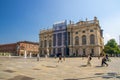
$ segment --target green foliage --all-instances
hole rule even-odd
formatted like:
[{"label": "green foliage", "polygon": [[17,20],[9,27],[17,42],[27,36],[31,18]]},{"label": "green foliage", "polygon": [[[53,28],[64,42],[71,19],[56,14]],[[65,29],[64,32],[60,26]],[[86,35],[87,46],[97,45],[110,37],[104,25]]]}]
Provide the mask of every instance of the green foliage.
[{"label": "green foliage", "polygon": [[110,39],[107,43],[104,48],[104,52],[110,54],[111,55],[115,54],[113,55],[120,54],[120,49],[117,44],[115,40],[116,39]]}]

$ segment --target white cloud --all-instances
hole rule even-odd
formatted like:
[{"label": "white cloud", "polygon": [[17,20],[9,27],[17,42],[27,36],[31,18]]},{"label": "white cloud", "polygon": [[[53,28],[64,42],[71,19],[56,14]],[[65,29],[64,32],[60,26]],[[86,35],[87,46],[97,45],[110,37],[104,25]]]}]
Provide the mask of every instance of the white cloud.
[{"label": "white cloud", "polygon": [[119,38],[120,32],[119,34],[120,20],[120,15],[118,13],[114,13],[116,14],[109,15],[101,19],[101,24],[104,31],[104,35],[103,33],[104,37],[104,44],[106,44],[108,40],[112,39],[113,37],[115,39],[118,44],[119,44]]},{"label": "white cloud", "polygon": [[109,40],[114,38],[116,41],[116,37],[113,36],[108,33],[105,33],[104,36],[104,44],[108,43],[107,42],[108,40],[109,42]]}]

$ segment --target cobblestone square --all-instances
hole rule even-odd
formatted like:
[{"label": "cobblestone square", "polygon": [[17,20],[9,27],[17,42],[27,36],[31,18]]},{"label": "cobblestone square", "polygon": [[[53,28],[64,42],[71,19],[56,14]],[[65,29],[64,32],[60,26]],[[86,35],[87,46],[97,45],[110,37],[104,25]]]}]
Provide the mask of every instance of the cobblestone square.
[{"label": "cobblestone square", "polygon": [[108,80],[106,79],[113,80],[120,80],[120,58],[110,58],[111,60],[111,62],[108,62],[109,66],[107,67],[101,67],[101,59],[96,58],[92,58],[91,64],[93,65],[91,66],[86,66],[87,60],[87,58],[82,59],[81,57],[75,58],[66,58],[65,61],[61,62],[58,63],[58,58],[40,58],[40,59],[38,62],[36,58],[26,58],[26,59],[22,57],[10,57],[12,58],[6,57],[0,57],[0,80]]}]

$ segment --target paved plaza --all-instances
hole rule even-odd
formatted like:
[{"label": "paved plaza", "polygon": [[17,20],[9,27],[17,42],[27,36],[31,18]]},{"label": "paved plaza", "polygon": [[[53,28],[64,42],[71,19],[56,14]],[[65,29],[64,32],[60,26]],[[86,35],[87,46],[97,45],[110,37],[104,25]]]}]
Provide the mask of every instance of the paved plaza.
[{"label": "paved plaza", "polygon": [[61,63],[60,61],[58,64],[58,58],[40,58],[40,59],[38,62],[36,58],[32,58],[16,57],[0,57],[0,80],[120,80],[120,58],[110,58],[111,60],[111,62],[108,62],[109,66],[107,67],[101,67],[101,59],[96,58],[92,58],[91,64],[93,65],[91,66],[86,66],[87,60],[87,58],[82,59],[81,57],[75,58],[67,58]]}]

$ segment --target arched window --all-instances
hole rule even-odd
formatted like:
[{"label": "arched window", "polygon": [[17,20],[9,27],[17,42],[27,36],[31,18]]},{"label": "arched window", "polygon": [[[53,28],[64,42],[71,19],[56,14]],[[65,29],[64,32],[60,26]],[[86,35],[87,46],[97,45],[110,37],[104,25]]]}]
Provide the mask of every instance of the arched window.
[{"label": "arched window", "polygon": [[90,44],[95,44],[95,37],[92,33],[92,35],[90,35]]},{"label": "arched window", "polygon": [[82,45],[86,45],[86,36],[84,34],[82,37]]},{"label": "arched window", "polygon": [[77,35],[75,38],[75,45],[79,45],[79,37]]}]

